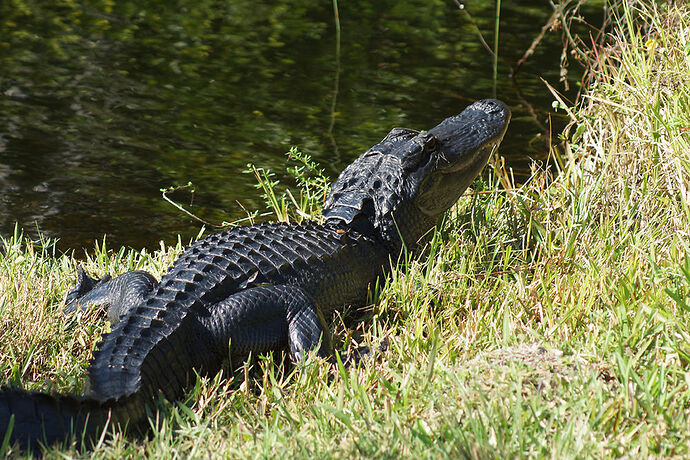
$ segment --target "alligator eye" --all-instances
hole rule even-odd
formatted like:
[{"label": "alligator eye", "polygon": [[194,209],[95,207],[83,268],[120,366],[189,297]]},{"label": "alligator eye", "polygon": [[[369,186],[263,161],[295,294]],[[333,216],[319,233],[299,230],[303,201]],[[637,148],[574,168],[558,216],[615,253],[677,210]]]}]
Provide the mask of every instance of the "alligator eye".
[{"label": "alligator eye", "polygon": [[429,153],[432,152],[436,151],[439,145],[438,141],[435,136],[434,136],[430,134],[426,133],[427,135],[424,140],[424,149],[428,151]]},{"label": "alligator eye", "polygon": [[408,172],[419,169],[421,167],[427,164],[432,155],[438,149],[438,141],[434,136],[428,133],[422,133],[413,139],[409,150],[403,158],[403,168]]}]

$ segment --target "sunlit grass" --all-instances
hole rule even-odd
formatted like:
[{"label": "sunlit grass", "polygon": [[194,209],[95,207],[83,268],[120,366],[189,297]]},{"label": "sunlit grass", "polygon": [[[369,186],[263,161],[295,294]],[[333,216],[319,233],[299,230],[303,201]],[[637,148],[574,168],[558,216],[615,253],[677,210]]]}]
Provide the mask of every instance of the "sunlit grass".
[{"label": "sunlit grass", "polygon": [[[620,23],[608,45],[591,52],[590,88],[576,109],[558,172],[538,172],[517,191],[502,190],[493,174],[476,185],[445,218],[423,258],[402,260],[388,282],[375,293],[371,308],[333,320],[341,352],[352,346],[349,337],[374,346],[386,338],[390,346],[364,367],[345,369],[314,359],[298,367],[283,365],[283,354],[255,357],[242,369],[199,381],[186,402],[160,404],[149,438],[107,438],[91,452],[97,457],[149,456],[162,457],[491,457],[608,457],[687,456],[690,443],[690,378],[687,369],[690,358],[690,145],[690,22],[687,7],[663,12],[641,3],[619,5]],[[50,243],[26,244],[18,236],[4,242],[0,264],[0,372],[3,382],[28,388],[79,391],[89,355],[106,326],[101,316],[91,314],[77,320],[64,321],[61,301],[74,282],[76,262],[72,257],[54,257]],[[100,276],[143,267],[159,277],[180,250],[180,246],[153,253],[98,250],[85,264],[87,270]],[[267,196],[287,220],[290,202],[268,190]],[[62,446],[50,454],[79,455],[74,447]],[[313,212],[304,201],[295,199],[302,213]]]}]

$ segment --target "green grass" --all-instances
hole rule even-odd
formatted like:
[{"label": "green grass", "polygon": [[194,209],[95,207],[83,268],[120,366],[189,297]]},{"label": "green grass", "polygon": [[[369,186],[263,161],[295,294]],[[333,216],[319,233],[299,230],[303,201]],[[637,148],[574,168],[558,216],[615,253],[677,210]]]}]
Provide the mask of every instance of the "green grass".
[{"label": "green grass", "polygon": [[[590,57],[588,90],[572,113],[565,151],[554,173],[539,172],[517,191],[504,191],[493,173],[459,201],[435,234],[425,257],[402,261],[386,285],[373,295],[372,307],[332,320],[342,351],[353,342],[376,344],[387,338],[390,348],[361,368],[343,369],[315,359],[295,368],[283,365],[284,355],[257,356],[238,371],[199,381],[186,402],[163,403],[149,439],[123,438],[122,433],[104,440],[91,452],[80,453],[72,446],[50,447],[50,456],[261,457],[499,457],[689,457],[690,433],[690,237],[690,21],[685,6],[661,12],[649,3],[622,2],[617,10],[621,16],[606,45],[585,52]],[[0,373],[2,381],[32,389],[80,391],[87,361],[101,332],[108,328],[101,316],[92,314],[64,322],[60,303],[74,282],[77,261],[70,257],[55,257],[49,242],[30,244],[17,235],[5,241],[0,262]],[[151,253],[97,249],[84,268],[100,276],[141,267],[159,276],[181,250],[181,245]],[[302,201],[269,190],[263,190],[287,220],[287,207],[294,202],[305,212],[317,192],[312,188]]]}]

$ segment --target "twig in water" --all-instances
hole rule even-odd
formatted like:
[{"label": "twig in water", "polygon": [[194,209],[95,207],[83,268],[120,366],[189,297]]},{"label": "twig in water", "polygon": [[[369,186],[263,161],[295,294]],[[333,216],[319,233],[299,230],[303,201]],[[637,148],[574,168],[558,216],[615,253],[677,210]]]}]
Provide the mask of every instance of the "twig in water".
[{"label": "twig in water", "polygon": [[465,8],[464,4],[461,3],[457,0],[453,0],[456,5],[457,5],[459,10],[464,14],[470,23],[475,29],[478,35],[480,41],[487,51],[493,56],[494,52],[484,39],[482,34],[478,26],[470,14]]},{"label": "twig in water", "polygon": [[334,17],[336,36],[336,70],[335,74],[333,95],[330,113],[330,122],[327,132],[333,146],[336,160],[339,160],[339,149],[333,133],[335,122],[335,113],[337,98],[339,91],[339,78],[341,71],[341,30],[339,16],[338,4],[337,0],[332,0],[334,13]]},{"label": "twig in water", "polygon": [[561,13],[567,2],[559,4],[554,10],[554,11],[546,23],[542,28],[541,31],[529,47],[511,70],[510,77],[514,79],[521,67],[534,52],[548,30],[552,28]]},{"label": "twig in water", "polygon": [[194,193],[194,189],[192,184],[190,181],[187,185],[179,186],[159,189],[162,193],[163,198],[179,210],[196,220],[206,225],[218,228],[224,227],[224,225],[220,225],[211,223],[197,216],[186,209],[183,206],[169,198],[168,194],[184,189],[191,189],[192,193]]},{"label": "twig in water", "polygon": [[501,0],[496,0],[495,20],[494,25],[494,38],[493,61],[493,97],[495,98],[497,94],[497,76],[498,54],[499,33],[500,27],[500,22]]}]

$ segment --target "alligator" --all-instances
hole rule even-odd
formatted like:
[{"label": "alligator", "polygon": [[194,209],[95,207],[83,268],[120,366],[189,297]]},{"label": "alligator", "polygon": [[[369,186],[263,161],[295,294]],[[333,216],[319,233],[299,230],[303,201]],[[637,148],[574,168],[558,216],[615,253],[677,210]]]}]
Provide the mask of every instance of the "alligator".
[{"label": "alligator", "polygon": [[38,393],[9,387],[0,390],[0,442],[5,434],[22,448],[33,448],[78,436],[95,440],[108,426],[135,426],[147,420],[146,406],[160,395],[171,401],[181,398],[197,375],[215,375],[229,358],[233,363],[270,350],[287,350],[290,360],[298,364],[310,352],[322,357],[332,356],[325,319],[342,306],[365,306],[369,288],[392,269],[402,252],[417,253],[442,214],[451,207],[478,175],[504,136],[511,114],[504,103],[490,99],[476,102],[426,132],[397,128],[346,168],[332,186],[322,211],[322,223],[262,223],[220,231],[190,245],[159,281],[145,271],[130,271],[113,278],[94,279],[79,268],[77,285],[66,297],[66,311],[88,308],[104,308],[113,324],[111,332],[104,334],[91,362],[84,395]]}]

